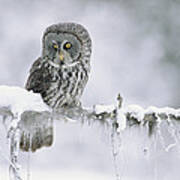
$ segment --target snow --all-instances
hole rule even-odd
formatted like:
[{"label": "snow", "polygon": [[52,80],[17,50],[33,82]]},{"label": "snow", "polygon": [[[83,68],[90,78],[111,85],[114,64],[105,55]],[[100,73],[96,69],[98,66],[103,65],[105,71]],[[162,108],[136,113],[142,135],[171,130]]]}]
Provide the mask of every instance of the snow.
[{"label": "snow", "polygon": [[131,115],[130,116],[135,118],[138,121],[143,124],[142,122],[143,122],[145,115],[150,114],[155,114],[156,118],[157,116],[156,122],[158,122],[157,126],[159,126],[162,120],[164,120],[159,116],[163,114],[167,119],[168,122],[170,119],[170,115],[172,115],[175,117],[179,117],[180,115],[180,109],[175,109],[168,107],[160,108],[153,106],[151,106],[147,108],[142,108],[141,106],[137,105],[130,105],[123,107],[120,108],[120,109],[114,105],[95,105],[94,108],[94,110],[96,114],[100,114],[105,112],[108,113],[112,113],[116,108],[117,112],[117,122],[119,126],[118,125],[117,133],[126,129],[126,117],[127,113]]},{"label": "snow", "polygon": [[130,105],[126,107],[125,107],[123,111],[126,113],[127,113],[127,112],[131,114],[131,116],[135,118],[140,122],[143,120],[145,112],[143,108],[137,105]]},{"label": "snow", "polygon": [[145,110],[146,115],[147,114],[153,113],[158,114],[164,114],[168,116],[171,114],[172,114],[176,117],[180,116],[180,109],[175,109],[168,107],[160,108],[153,106],[151,106],[149,107]]},{"label": "snow", "polygon": [[14,114],[20,114],[25,111],[31,111],[29,110],[38,111],[48,111],[49,109],[42,100],[41,96],[39,94],[35,94],[24,89],[19,87],[1,86],[0,87],[0,108],[4,107],[9,108],[12,112]]},{"label": "snow", "polygon": [[94,108],[96,114],[100,114],[104,112],[110,113],[115,109],[115,105],[95,105]]},{"label": "snow", "polygon": [[145,114],[150,114],[155,113],[156,117],[157,115],[158,120],[160,120],[159,115],[162,114],[166,115],[168,119],[169,117],[169,115],[174,115],[175,117],[179,117],[180,115],[180,109],[175,109],[168,107],[160,108],[153,106],[151,106],[145,109],[140,106],[136,105],[129,105],[127,106],[123,108],[122,107],[122,112],[123,110],[124,114],[129,113],[131,116],[132,117],[136,118],[139,122],[142,122],[144,118]]}]

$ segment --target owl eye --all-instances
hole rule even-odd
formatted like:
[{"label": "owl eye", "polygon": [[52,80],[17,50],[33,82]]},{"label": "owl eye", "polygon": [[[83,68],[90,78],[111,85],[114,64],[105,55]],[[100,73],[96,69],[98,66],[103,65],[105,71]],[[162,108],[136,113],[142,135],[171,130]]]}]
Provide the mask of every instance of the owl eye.
[{"label": "owl eye", "polygon": [[58,49],[58,45],[57,44],[53,44],[53,47],[54,49]]},{"label": "owl eye", "polygon": [[73,45],[69,42],[68,42],[64,44],[64,49],[70,49],[72,46]]}]

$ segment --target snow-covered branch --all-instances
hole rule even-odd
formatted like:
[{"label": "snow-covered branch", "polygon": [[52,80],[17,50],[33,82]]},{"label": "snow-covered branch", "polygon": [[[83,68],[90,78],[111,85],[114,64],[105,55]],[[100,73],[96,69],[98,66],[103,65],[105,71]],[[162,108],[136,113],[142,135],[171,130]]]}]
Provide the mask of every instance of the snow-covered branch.
[{"label": "snow-covered branch", "polygon": [[[45,146],[51,146],[53,142],[53,121],[56,120],[79,123],[91,123],[97,122],[110,128],[113,129],[116,135],[121,134],[121,132],[128,128],[135,127],[142,127],[146,128],[149,135],[158,134],[161,136],[160,127],[162,122],[166,122],[167,126],[171,128],[168,130],[177,142],[180,140],[177,134],[178,129],[177,128],[180,121],[180,109],[150,107],[145,109],[137,105],[133,105],[123,106],[122,102],[122,98],[119,94],[114,105],[95,105],[89,109],[82,106],[63,108],[65,109],[51,110],[42,100],[40,95],[29,92],[22,88],[5,86],[0,86],[0,116],[3,124],[7,131],[7,137],[9,138],[10,146],[10,174],[13,180],[16,179],[20,179],[19,170],[17,160],[19,149],[23,151],[30,151],[34,152],[38,149]],[[171,147],[171,145],[167,148]]]},{"label": "snow-covered branch", "polygon": [[[96,105],[91,108],[76,107],[72,108],[65,109],[61,109],[55,112],[54,113],[54,119],[62,119],[62,117],[70,121],[72,120],[76,120],[82,122],[91,122],[89,123],[97,122],[111,126],[113,123],[116,127],[117,133],[118,133],[126,128],[134,126],[144,126],[148,128],[149,135],[150,135],[154,132],[155,134],[155,129],[157,125],[158,124],[165,120],[170,123],[170,121],[175,121],[179,122],[180,120],[180,109],[175,109],[167,107],[163,108],[159,108],[151,106],[146,109],[143,108],[137,105],[130,105],[123,107],[122,105],[122,107],[118,105]],[[117,99],[118,102],[114,104],[119,104],[119,100]]]},{"label": "snow-covered branch", "polygon": [[[4,123],[8,130],[9,135],[12,130],[18,127],[21,131],[20,148],[25,151],[29,151],[29,147],[33,151],[43,146],[51,146],[53,139],[53,120],[64,120],[70,122],[78,122],[82,123],[87,122],[91,123],[96,122],[109,126],[113,125],[118,133],[123,130],[129,127],[136,126],[144,126],[148,128],[149,135],[156,132],[155,130],[158,124],[165,120],[169,123],[173,121],[179,122],[180,118],[180,109],[166,108],[161,108],[151,107],[144,109],[138,105],[134,105],[122,106],[122,99],[119,95],[114,105],[96,105],[91,108],[85,108],[81,106],[75,107],[70,107],[65,109],[61,109],[54,111],[48,108],[43,102],[40,96],[31,92],[29,92],[24,89],[17,87],[0,86],[0,114],[2,117]],[[7,117],[11,117],[11,121],[8,125],[6,122]]]}]

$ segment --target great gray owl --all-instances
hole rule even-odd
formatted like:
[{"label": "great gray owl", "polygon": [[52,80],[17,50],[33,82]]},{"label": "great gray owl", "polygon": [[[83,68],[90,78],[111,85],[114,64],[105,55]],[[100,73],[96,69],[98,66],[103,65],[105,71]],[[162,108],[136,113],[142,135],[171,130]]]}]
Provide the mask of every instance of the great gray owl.
[{"label": "great gray owl", "polygon": [[[91,39],[86,29],[81,25],[73,23],[60,23],[51,26],[46,29],[43,36],[42,45],[43,43],[42,55],[36,60],[32,66],[26,85],[26,89],[30,91],[31,90],[35,93],[40,93],[45,103],[54,109],[63,108],[69,106],[73,106],[78,105],[81,96],[83,92],[85,86],[88,80],[90,69],[91,43]],[[23,151],[35,151],[40,148],[44,146],[51,146],[53,139],[53,127],[51,124],[47,123],[47,119],[43,119],[42,124],[42,127],[34,127],[33,131],[30,136],[26,130],[24,130],[21,136],[20,147]],[[46,128],[43,124],[50,124]]]},{"label": "great gray owl", "polygon": [[32,66],[26,85],[26,90],[31,90],[35,93],[40,93],[45,103],[49,105],[52,108],[57,108],[77,105],[82,94],[85,86],[88,80],[90,69],[91,44],[91,40],[89,34],[85,28],[81,25],[74,23],[60,23],[58,24],[52,25],[45,30],[43,37],[42,44],[43,44],[42,55],[36,60]]}]

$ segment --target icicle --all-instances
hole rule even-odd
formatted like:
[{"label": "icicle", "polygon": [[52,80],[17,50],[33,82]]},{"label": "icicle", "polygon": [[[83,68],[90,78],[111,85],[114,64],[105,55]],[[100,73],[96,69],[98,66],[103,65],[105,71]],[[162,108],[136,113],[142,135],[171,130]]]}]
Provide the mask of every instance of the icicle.
[{"label": "icicle", "polygon": [[9,168],[9,172],[10,180],[22,180],[22,178],[20,176],[20,167],[18,163],[19,146],[21,132],[18,126],[19,120],[19,116],[18,118],[13,120],[12,125],[10,128],[9,132],[10,148],[10,160],[11,162]]},{"label": "icicle", "polygon": [[111,140],[111,144],[113,159],[114,166],[116,178],[116,180],[120,180],[121,179],[121,175],[120,170],[118,163],[118,156],[120,152],[121,146],[121,140],[120,133],[117,132],[117,129],[114,124],[112,124],[111,133],[111,137],[110,135]]},{"label": "icicle", "polygon": [[[116,180],[120,180],[122,179],[122,175],[123,169],[120,170],[120,165],[119,167],[118,161],[120,157],[121,145],[122,141],[121,140],[121,134],[126,128],[126,118],[124,112],[121,107],[122,107],[122,102],[123,100],[120,94],[118,94],[117,98],[117,102],[116,109],[115,111],[110,108],[109,107],[109,111],[111,109],[112,117],[114,117],[114,121],[110,123],[111,129],[111,137],[110,135],[111,140],[111,144],[113,159],[114,166],[116,178]],[[123,162],[122,160],[121,163]]]},{"label": "icicle", "polygon": [[[31,149],[32,148],[29,148],[27,160],[27,180],[30,180],[30,175],[31,177],[30,170],[31,165],[30,167],[31,159]],[[31,147],[31,137],[30,139],[30,147]]]},{"label": "icicle", "polygon": [[153,149],[154,153],[153,151],[154,157],[154,161],[153,170],[154,176],[154,180],[158,180],[158,162],[156,154],[157,154],[157,137],[155,133],[153,136],[153,143],[154,141],[153,145]]},{"label": "icicle", "polygon": [[164,150],[165,149],[166,149],[165,141],[163,136],[161,132],[161,121],[158,117],[156,127],[157,127],[156,130],[157,130],[157,134],[159,138],[161,144]]},{"label": "icicle", "polygon": [[148,159],[149,161],[150,149],[150,143],[149,139],[148,132],[147,128],[145,126],[141,125],[140,128],[140,133],[142,134],[141,137],[143,138],[142,141],[141,152],[143,152],[143,154],[147,161]]},{"label": "icicle", "polygon": [[168,118],[167,123],[168,121],[168,131],[173,138],[175,142],[174,143],[169,145],[169,146],[164,150],[169,151],[172,147],[177,146],[179,153],[180,151],[180,137],[179,133],[176,129],[171,120]]}]

